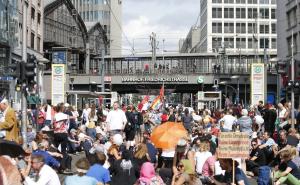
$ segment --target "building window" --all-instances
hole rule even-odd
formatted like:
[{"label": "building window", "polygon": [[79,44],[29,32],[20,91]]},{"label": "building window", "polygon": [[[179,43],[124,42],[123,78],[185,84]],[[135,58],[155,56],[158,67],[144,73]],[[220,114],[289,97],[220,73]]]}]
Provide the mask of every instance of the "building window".
[{"label": "building window", "polygon": [[255,28],[256,23],[248,23],[248,33],[256,33]]},{"label": "building window", "polygon": [[31,33],[31,46],[30,46],[33,50],[34,48],[34,40],[35,34],[33,33]]},{"label": "building window", "polygon": [[212,3],[222,3],[222,0],[212,0]]},{"label": "building window", "polygon": [[32,6],[31,11],[31,19],[33,19],[34,21],[35,15],[35,10]]},{"label": "building window", "polygon": [[257,0],[248,0],[248,4],[257,4]]},{"label": "building window", "polygon": [[246,23],[236,23],[236,33],[246,33]]},{"label": "building window", "polygon": [[269,9],[267,8],[260,8],[260,18],[265,19],[269,19]]},{"label": "building window", "polygon": [[265,25],[260,25],[260,33],[263,34],[268,34],[269,32],[269,25],[267,24]]},{"label": "building window", "polygon": [[212,38],[212,48],[215,49],[220,48],[222,43],[222,38],[219,38],[216,37]]},{"label": "building window", "polygon": [[233,4],[234,2],[234,0],[224,0],[224,3],[227,4]]},{"label": "building window", "polygon": [[260,49],[266,49],[264,48],[268,49],[269,47],[269,39],[267,38],[260,38]]},{"label": "building window", "polygon": [[212,18],[222,18],[222,8],[213,8],[212,11]]},{"label": "building window", "polygon": [[271,19],[276,19],[276,9],[271,9]]},{"label": "building window", "polygon": [[246,13],[245,8],[236,8],[236,18],[246,18]]},{"label": "building window", "polygon": [[222,23],[212,23],[212,33],[222,33]]},{"label": "building window", "polygon": [[260,4],[269,4],[269,0],[260,0]]},{"label": "building window", "polygon": [[224,47],[227,48],[233,48],[234,46],[234,38],[224,38]]},{"label": "building window", "polygon": [[248,49],[253,49],[255,45],[254,40],[253,38],[248,38]]},{"label": "building window", "polygon": [[245,4],[246,2],[246,0],[236,0],[236,4]]},{"label": "building window", "polygon": [[246,38],[236,38],[236,48],[246,48]]},{"label": "building window", "polygon": [[295,26],[297,23],[297,18],[296,7],[292,9],[288,12],[287,13],[288,28]]},{"label": "building window", "polygon": [[257,8],[248,8],[248,17],[249,19],[253,19],[257,18]]},{"label": "building window", "polygon": [[276,38],[272,38],[271,41],[272,42],[271,45],[272,49],[276,49],[277,47],[277,43]]},{"label": "building window", "polygon": [[41,49],[40,46],[41,42],[40,44],[41,40],[40,37],[37,37],[37,51],[41,52],[40,49]]},{"label": "building window", "polygon": [[224,23],[224,33],[234,33],[234,23]]},{"label": "building window", "polygon": [[271,24],[272,34],[276,34],[276,23],[273,23]]},{"label": "building window", "polygon": [[224,8],[224,18],[234,18],[234,9],[232,8]]},{"label": "building window", "polygon": [[39,25],[41,21],[41,14],[39,12],[37,15],[37,21]]},{"label": "building window", "polygon": [[271,4],[276,4],[276,0],[271,0]]}]

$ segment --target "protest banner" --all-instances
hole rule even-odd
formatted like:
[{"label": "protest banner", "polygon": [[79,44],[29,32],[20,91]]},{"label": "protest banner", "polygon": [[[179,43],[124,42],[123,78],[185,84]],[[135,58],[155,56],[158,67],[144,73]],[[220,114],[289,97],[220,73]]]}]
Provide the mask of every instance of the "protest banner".
[{"label": "protest banner", "polygon": [[218,144],[219,142],[218,149],[218,158],[248,158],[249,154],[249,136],[247,133],[239,132],[221,132],[218,138]]}]

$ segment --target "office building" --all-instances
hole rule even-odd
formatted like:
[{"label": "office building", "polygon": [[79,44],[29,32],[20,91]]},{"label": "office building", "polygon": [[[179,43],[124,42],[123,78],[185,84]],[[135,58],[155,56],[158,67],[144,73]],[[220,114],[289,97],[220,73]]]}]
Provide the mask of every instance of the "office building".
[{"label": "office building", "polygon": [[122,41],[122,28],[121,30],[122,22],[122,0],[71,0],[74,6],[82,18],[88,30],[97,23],[100,23],[107,34],[108,40],[110,41],[108,50],[107,54],[112,56],[121,55]]}]

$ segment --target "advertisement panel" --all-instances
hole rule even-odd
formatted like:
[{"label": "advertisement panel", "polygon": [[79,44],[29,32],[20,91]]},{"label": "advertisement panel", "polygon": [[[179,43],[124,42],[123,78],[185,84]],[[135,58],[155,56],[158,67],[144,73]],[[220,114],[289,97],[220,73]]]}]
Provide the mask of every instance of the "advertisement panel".
[{"label": "advertisement panel", "polygon": [[251,104],[253,105],[258,104],[259,101],[263,101],[264,103],[265,97],[265,68],[264,64],[260,63],[253,63],[251,66]]},{"label": "advertisement panel", "polygon": [[56,105],[59,103],[64,103],[65,87],[65,65],[63,64],[52,64],[52,86],[51,90],[52,98],[52,105]]}]

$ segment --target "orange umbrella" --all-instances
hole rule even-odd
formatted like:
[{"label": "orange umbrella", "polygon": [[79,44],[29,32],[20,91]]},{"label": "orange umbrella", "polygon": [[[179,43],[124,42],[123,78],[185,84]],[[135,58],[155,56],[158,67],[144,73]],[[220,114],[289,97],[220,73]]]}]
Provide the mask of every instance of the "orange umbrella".
[{"label": "orange umbrella", "polygon": [[179,139],[181,138],[188,137],[187,132],[182,123],[168,122],[165,123],[156,127],[153,131],[150,138],[156,148],[169,149],[175,149],[176,146]]}]

